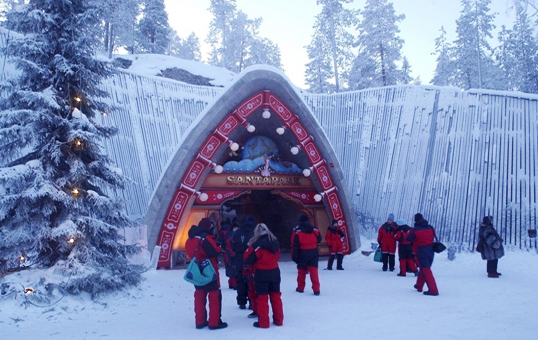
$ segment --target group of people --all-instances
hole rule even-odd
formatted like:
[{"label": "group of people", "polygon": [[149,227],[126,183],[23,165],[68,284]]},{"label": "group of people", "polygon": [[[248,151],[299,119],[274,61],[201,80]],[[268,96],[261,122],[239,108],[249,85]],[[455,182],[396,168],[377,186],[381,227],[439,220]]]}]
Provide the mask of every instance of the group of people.
[{"label": "group of people", "polygon": [[[406,272],[413,272],[417,278],[414,288],[419,292],[423,291],[424,285],[428,286],[428,290],[423,292],[424,295],[435,296],[439,295],[439,291],[431,269],[435,254],[433,245],[436,238],[435,230],[428,222],[420,212],[414,215],[414,227],[412,228],[406,224],[404,220],[400,219],[395,222],[394,214],[389,214],[386,222],[379,227],[377,240],[382,251],[382,271],[395,271],[395,253],[398,248],[400,270],[397,276],[406,276]],[[493,227],[493,218],[485,215],[479,230],[479,240],[476,250],[481,253],[482,259],[487,260],[487,274],[489,278],[498,278],[501,274],[497,272],[498,259],[504,255],[503,240]]]},{"label": "group of people", "polygon": [[[221,320],[221,306],[222,296],[218,274],[218,256],[223,254],[229,288],[237,290],[237,303],[240,309],[248,309],[253,310],[247,317],[259,319],[252,326],[260,328],[270,327],[269,304],[273,312],[272,323],[282,327],[284,318],[280,287],[281,277],[278,262],[280,258],[280,245],[278,240],[264,223],[257,223],[253,216],[247,216],[240,226],[236,220],[223,222],[217,238],[215,235],[215,223],[208,218],[203,218],[198,225],[194,225],[190,228],[185,246],[187,255],[191,258],[195,257],[200,261],[209,258],[217,273],[217,280],[203,286],[195,286],[194,300],[195,320],[196,328],[222,329],[227,327],[227,323]],[[318,262],[319,258],[318,245],[322,239],[320,232],[309,220],[308,216],[304,214],[300,216],[298,225],[294,228],[291,238],[291,251],[292,259],[297,265],[297,292],[303,293],[306,285],[306,276],[309,275],[314,295],[320,295],[320,284],[318,272]],[[327,269],[331,270],[335,258],[337,262],[337,270],[342,270],[344,233],[340,229],[337,221],[333,220],[332,225],[328,227],[326,238],[330,253]],[[209,306],[209,315],[206,309],[207,302]]]},{"label": "group of people", "polygon": [[[218,243],[215,233],[215,225],[209,218],[203,218],[198,225],[191,226],[185,246],[187,255],[200,261],[209,258],[217,274],[217,280],[203,286],[195,286],[194,300],[195,324],[197,329],[202,329],[206,327],[213,330],[225,328],[229,325],[221,319],[222,297],[218,267],[218,255],[225,254],[226,273],[229,278],[229,287],[237,289],[237,301],[240,309],[246,309],[247,300],[253,312],[248,317],[257,317],[258,321],[254,322],[253,327],[268,328],[270,323],[269,314],[269,302],[273,312],[273,324],[279,326],[283,325],[283,309],[280,288],[280,270],[278,264],[280,257],[280,246],[277,239],[264,223],[257,223],[250,215],[240,227],[228,225],[225,229],[225,233],[221,234]],[[206,308],[209,304],[209,315]]]},{"label": "group of people", "polygon": [[[227,323],[221,320],[221,307],[222,297],[218,267],[218,255],[227,254],[224,258],[229,287],[237,290],[237,303],[240,309],[247,309],[247,302],[252,311],[247,317],[259,319],[252,326],[260,328],[270,328],[269,304],[273,312],[272,323],[282,327],[284,318],[280,287],[281,277],[278,262],[280,258],[280,245],[278,240],[264,223],[257,223],[253,216],[247,216],[242,224],[224,223],[217,240],[216,224],[208,218],[201,219],[198,225],[191,226],[185,246],[187,255],[200,261],[209,259],[217,275],[217,280],[203,286],[195,286],[194,299],[195,322],[196,328],[222,329],[227,327]],[[410,227],[401,219],[396,222],[393,214],[389,214],[387,220],[379,229],[377,238],[382,254],[383,271],[395,271],[395,253],[398,248],[400,269],[398,276],[406,276],[406,272],[413,272],[417,278],[414,288],[425,295],[436,296],[440,294],[431,268],[434,258],[434,248],[435,230],[421,214],[417,213],[414,217],[414,227]],[[318,272],[318,262],[319,258],[318,245],[322,239],[320,232],[309,220],[307,215],[301,215],[291,237],[291,248],[292,259],[297,265],[297,292],[304,293],[306,285],[306,276],[310,275],[311,287],[314,295],[320,295],[320,284]],[[493,227],[491,216],[485,216],[480,227],[477,249],[487,261],[487,272],[489,278],[498,278],[501,274],[497,272],[498,259],[504,255],[502,240]],[[335,258],[337,262],[336,270],[343,270],[343,243],[346,237],[334,219],[325,236],[329,251],[327,269],[331,271]],[[424,284],[429,289],[423,292]],[[209,303],[209,313],[205,307]]]},{"label": "group of people", "polygon": [[435,230],[421,214],[417,213],[414,217],[414,229],[407,225],[403,219],[396,222],[393,214],[389,214],[386,222],[379,227],[377,240],[381,248],[382,256],[382,271],[395,271],[395,254],[398,245],[400,268],[399,276],[405,276],[408,271],[413,272],[417,278],[414,288],[421,293],[426,283],[428,290],[423,292],[424,295],[435,296],[439,295],[438,288],[431,267],[433,263],[434,255],[433,245],[435,237]]}]

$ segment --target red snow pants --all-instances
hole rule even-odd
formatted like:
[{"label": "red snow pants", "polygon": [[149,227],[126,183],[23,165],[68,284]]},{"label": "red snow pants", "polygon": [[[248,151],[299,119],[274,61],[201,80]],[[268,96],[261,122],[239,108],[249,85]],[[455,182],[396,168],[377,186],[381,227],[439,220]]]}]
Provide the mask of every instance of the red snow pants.
[{"label": "red snow pants", "polygon": [[279,326],[283,325],[283,307],[281,297],[281,292],[271,292],[271,293],[257,296],[256,303],[258,312],[258,321],[260,328],[269,328],[270,324],[269,311],[269,299],[273,313],[273,323]]},{"label": "red snow pants", "polygon": [[312,284],[312,288],[315,294],[320,292],[320,284],[318,272],[318,268],[316,267],[307,267],[307,269],[298,269],[297,283],[297,287],[299,291],[304,291],[306,283],[306,275],[310,273],[310,277]]},{"label": "red snow pants", "polygon": [[420,271],[417,278],[416,288],[418,291],[422,291],[425,282],[428,287],[429,292],[436,294],[438,294],[438,288],[435,280],[432,273],[431,268],[420,268]]},{"label": "red snow pants", "polygon": [[[216,290],[209,291],[202,289],[196,289],[194,293],[194,300],[195,322],[196,326],[200,326],[208,323],[209,326],[216,327],[218,326],[221,315],[221,293],[220,289]],[[206,308],[207,300],[209,300],[209,321],[207,317],[207,312]]]}]

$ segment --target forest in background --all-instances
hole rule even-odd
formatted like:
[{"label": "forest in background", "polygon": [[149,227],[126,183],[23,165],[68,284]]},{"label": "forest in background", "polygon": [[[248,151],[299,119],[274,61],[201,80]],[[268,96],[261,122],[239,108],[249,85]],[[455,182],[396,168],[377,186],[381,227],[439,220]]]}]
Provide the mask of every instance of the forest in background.
[{"label": "forest in background", "polygon": [[[491,0],[461,0],[455,40],[449,42],[444,27],[439,27],[439,35],[435,41],[436,70],[432,79],[411,78],[412,66],[402,51],[405,41],[400,35],[399,25],[405,18],[405,13],[397,13],[389,0],[367,0],[363,9],[350,9],[353,0],[316,0],[321,12],[316,16],[311,43],[304,47],[308,54],[305,77],[308,92],[325,94],[402,84],[427,84],[457,87],[463,89],[490,89],[538,93],[538,47],[536,32],[538,7],[535,0],[509,0],[506,8],[516,14],[511,27],[502,26],[497,36],[493,34],[495,27],[493,21],[497,14],[490,10]],[[264,18],[250,18],[237,5],[235,0],[211,0],[208,10],[213,16],[207,37],[199,37],[193,32],[176,32],[170,27],[164,0],[90,0],[99,10],[99,24],[93,29],[100,42],[100,48],[112,58],[113,53],[139,54],[144,53],[163,54],[223,67],[237,73],[250,65],[265,64],[282,69],[280,48],[276,43],[260,35],[259,29]],[[1,0],[0,4],[6,11],[29,1],[24,0]],[[211,46],[208,56],[201,55],[200,38]]]}]

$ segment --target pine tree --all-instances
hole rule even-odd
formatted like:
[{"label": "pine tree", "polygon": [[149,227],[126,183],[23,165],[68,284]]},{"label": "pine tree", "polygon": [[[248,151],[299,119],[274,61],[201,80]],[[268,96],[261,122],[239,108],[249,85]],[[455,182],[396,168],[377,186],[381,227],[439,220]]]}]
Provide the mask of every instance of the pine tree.
[{"label": "pine tree", "polygon": [[165,10],[164,0],[145,0],[145,5],[142,11],[142,17],[138,24],[138,29],[137,52],[160,54],[164,54],[170,42],[170,35],[171,29],[168,22],[168,15]]},{"label": "pine tree", "polygon": [[210,30],[206,41],[211,47],[210,59],[209,62],[213,65],[223,67],[230,70],[235,67],[235,61],[234,50],[231,43],[232,37],[232,23],[235,18],[236,12],[236,5],[235,0],[211,0],[209,10],[214,16],[210,24]]},{"label": "pine tree", "polygon": [[198,38],[193,31],[186,39],[181,39],[174,30],[172,36],[171,41],[166,52],[167,55],[175,56],[183,59],[197,61],[201,61],[200,43]]},{"label": "pine tree", "polygon": [[274,43],[270,40],[266,38],[258,38],[260,37],[252,39],[249,51],[244,63],[246,67],[253,65],[262,64],[273,66],[277,68],[282,69],[281,58],[281,54],[278,45]]},{"label": "pine tree", "polygon": [[490,13],[490,0],[461,0],[462,8],[461,14],[457,21],[457,38],[453,46],[453,57],[456,69],[455,78],[455,85],[464,89],[477,88],[499,89],[502,83],[499,79],[501,74],[499,69],[492,59],[492,49],[488,43],[488,39],[492,38],[492,31],[495,27],[493,23],[495,15]]},{"label": "pine tree", "polygon": [[527,14],[522,6],[516,6],[516,20],[512,29],[508,31],[504,26],[499,34],[500,45],[496,50],[496,58],[502,69],[504,74],[504,81],[508,90],[515,90],[530,93],[538,93],[538,46],[534,37],[532,28]]},{"label": "pine tree", "polygon": [[[243,12],[236,9],[235,0],[211,0],[210,10],[214,17],[210,24],[210,31],[206,41],[210,44],[211,48],[209,63],[218,66],[223,67],[234,72],[240,72],[246,67],[254,64],[265,63],[277,67],[281,67],[280,58],[280,51],[277,45],[272,42],[268,39],[259,37],[259,28],[262,22],[262,18],[251,19]],[[266,53],[265,57],[261,53]]]},{"label": "pine tree", "polygon": [[537,14],[538,16],[538,1],[536,0],[512,0],[509,2],[513,3],[513,7],[510,8],[514,9],[515,7],[516,11],[517,11],[521,9],[526,14],[529,19],[532,18],[536,17]]},{"label": "pine tree", "polygon": [[333,77],[331,65],[330,53],[324,49],[327,45],[322,42],[322,37],[318,35],[311,44],[307,47],[308,57],[310,62],[306,64],[305,79],[306,84],[309,86],[309,93],[328,94],[335,92],[335,87],[330,81]]},{"label": "pine tree", "polygon": [[[322,86],[317,82],[327,74],[332,75],[329,78],[335,85],[331,86],[336,92],[340,92],[346,83],[354,57],[351,48],[355,39],[348,29],[358,24],[358,11],[344,8],[342,3],[351,3],[353,0],[318,0],[317,4],[322,6],[322,11],[316,18],[314,26],[315,31],[311,45],[307,47],[310,60],[317,66],[309,68],[309,72],[316,72],[316,69],[323,73],[321,76],[309,75],[315,83],[311,84],[307,78],[307,84],[311,89],[318,88],[324,90],[328,87]],[[312,54],[316,51],[328,54],[329,63],[323,71],[318,67],[326,63],[318,63],[316,59],[325,59],[325,56],[319,56]]]},{"label": "pine tree", "polygon": [[[400,31],[397,24],[405,18],[405,15],[396,15],[392,3],[388,3],[387,0],[367,0],[365,8],[362,12],[362,19],[358,26],[359,33],[357,42],[359,49],[358,55],[354,62],[353,68],[350,78],[350,89],[361,89],[365,86],[386,86],[404,83],[408,76],[397,64],[402,62],[401,50],[404,42],[404,40],[397,35]],[[368,79],[360,79],[366,75]]]},{"label": "pine tree", "polygon": [[414,80],[410,75],[412,71],[411,70],[411,66],[407,58],[408,57],[403,57],[402,65],[399,78],[399,83],[402,84],[410,84]]},{"label": "pine tree", "polygon": [[435,52],[431,54],[437,55],[437,62],[436,67],[433,78],[430,82],[431,84],[439,86],[448,86],[453,84],[453,80],[455,72],[454,64],[451,58],[451,47],[447,40],[446,36],[446,32],[442,26],[440,30],[441,35],[435,39],[435,43],[436,47]]},{"label": "pine tree", "polygon": [[72,293],[89,292],[94,296],[129,285],[137,285],[141,279],[138,267],[130,264],[128,256],[137,252],[139,247],[122,245],[119,229],[133,226],[118,200],[106,194],[122,188],[125,180],[102,150],[101,142],[115,133],[117,129],[101,126],[94,117],[108,109],[104,101],[107,94],[97,87],[101,80],[111,75],[112,68],[107,62],[97,59],[94,53],[99,43],[93,33],[99,22],[98,10],[83,0],[32,0],[27,5],[19,6],[7,14],[7,27],[20,34],[6,43],[3,53],[14,63],[20,74],[6,90],[10,94],[0,101],[0,250],[0,276],[14,270],[35,267],[51,267],[66,275],[65,290]]},{"label": "pine tree", "polygon": [[112,53],[118,48],[123,47],[131,53],[134,53],[136,37],[137,18],[140,13],[140,4],[142,0],[93,0],[93,2],[100,10],[100,15],[103,19],[101,38],[103,42],[104,51],[108,52],[110,58],[112,58]]},{"label": "pine tree", "polygon": [[239,72],[247,66],[246,62],[252,46],[255,39],[258,35],[260,25],[262,21],[262,18],[253,19],[249,19],[245,12],[237,11],[231,24],[231,33],[228,40],[228,46],[226,47],[228,64],[225,67],[230,70],[235,72]]}]

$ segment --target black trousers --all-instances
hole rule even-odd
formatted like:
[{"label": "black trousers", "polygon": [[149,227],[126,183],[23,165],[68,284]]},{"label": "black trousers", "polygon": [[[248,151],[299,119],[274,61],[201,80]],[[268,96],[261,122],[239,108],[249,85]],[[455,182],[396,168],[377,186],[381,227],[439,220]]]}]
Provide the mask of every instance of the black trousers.
[{"label": "black trousers", "polygon": [[383,268],[382,266],[383,271],[386,271],[388,266],[390,270],[390,271],[394,271],[395,267],[395,254],[384,253],[382,254]]},{"label": "black trousers", "polygon": [[487,260],[487,272],[488,274],[492,274],[497,273],[498,258],[493,260]]}]

